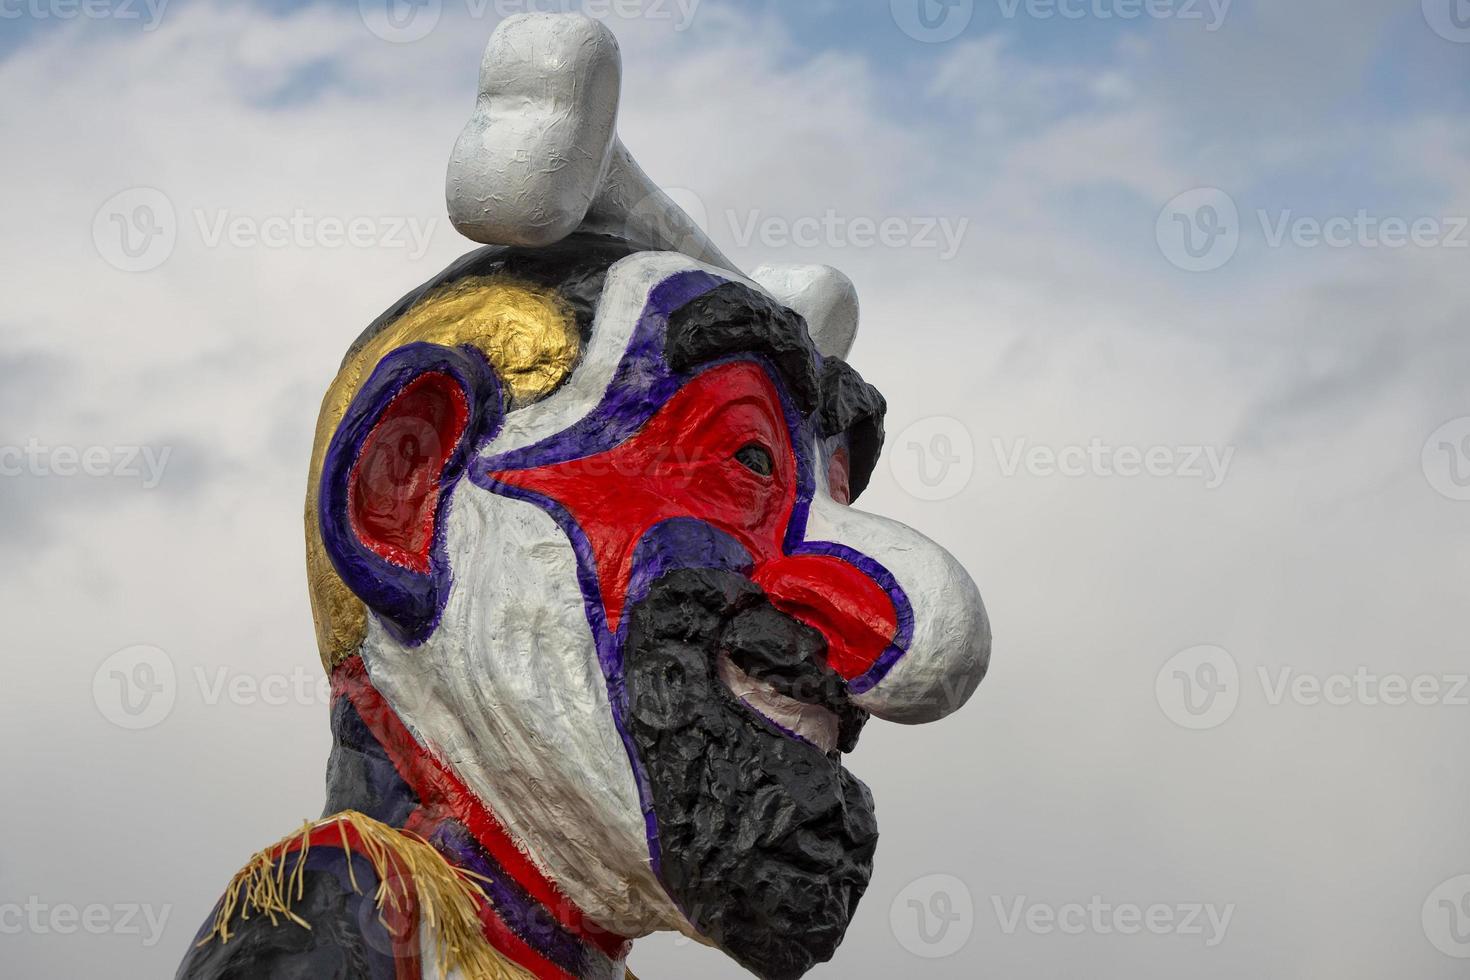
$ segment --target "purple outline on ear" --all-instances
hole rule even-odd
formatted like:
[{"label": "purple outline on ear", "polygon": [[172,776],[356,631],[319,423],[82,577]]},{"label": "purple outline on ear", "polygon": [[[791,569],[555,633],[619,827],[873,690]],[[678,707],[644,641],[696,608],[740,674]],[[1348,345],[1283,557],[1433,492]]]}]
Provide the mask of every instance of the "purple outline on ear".
[{"label": "purple outline on ear", "polygon": [[[380,617],[387,631],[399,641],[412,646],[423,642],[434,630],[449,592],[451,569],[444,551],[444,528],[450,497],[472,454],[498,431],[505,414],[501,386],[483,353],[470,345],[454,348],[419,342],[400,347],[383,358],[354,398],[331,441],[322,467],[319,506],[321,532],[328,556],[347,585]],[[468,424],[439,476],[439,491],[430,556],[430,573],[420,573],[385,559],[359,541],[348,520],[348,481],[364,442],[391,401],[419,376],[433,372],[448,374],[461,386],[469,405]]]}]

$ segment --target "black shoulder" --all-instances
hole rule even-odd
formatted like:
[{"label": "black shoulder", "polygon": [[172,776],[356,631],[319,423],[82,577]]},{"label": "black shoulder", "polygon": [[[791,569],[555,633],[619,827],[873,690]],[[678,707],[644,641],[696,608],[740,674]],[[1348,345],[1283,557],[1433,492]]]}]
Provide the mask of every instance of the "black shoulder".
[{"label": "black shoulder", "polygon": [[223,932],[219,928],[219,914],[229,895],[221,900],[187,952],[175,980],[396,980],[393,939],[381,920],[373,896],[379,884],[371,863],[338,847],[312,847],[302,862],[299,854],[286,855],[281,861],[283,888],[289,890],[289,911],[235,911]]}]

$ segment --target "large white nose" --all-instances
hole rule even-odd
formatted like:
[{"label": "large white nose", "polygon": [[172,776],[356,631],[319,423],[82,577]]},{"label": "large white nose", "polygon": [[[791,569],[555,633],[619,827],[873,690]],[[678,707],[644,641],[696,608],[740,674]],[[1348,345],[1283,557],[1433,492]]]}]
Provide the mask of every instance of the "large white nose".
[{"label": "large white nose", "polygon": [[871,688],[852,697],[857,704],[881,718],[910,725],[937,720],[959,709],[976,689],[988,667],[992,633],[982,598],[971,577],[947,550],[904,524],[838,504],[820,492],[814,495],[806,535],[807,541],[831,541],[860,552],[882,565],[894,578],[912,611],[912,626],[902,652],[890,670]]}]

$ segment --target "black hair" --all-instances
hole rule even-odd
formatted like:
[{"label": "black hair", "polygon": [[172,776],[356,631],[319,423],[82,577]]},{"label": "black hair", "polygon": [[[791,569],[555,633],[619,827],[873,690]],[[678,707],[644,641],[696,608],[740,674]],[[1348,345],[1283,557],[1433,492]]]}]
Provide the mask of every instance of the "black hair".
[{"label": "black hair", "polygon": [[854,500],[868,484],[882,445],[886,403],[881,394],[844,361],[835,357],[820,358],[803,317],[762,293],[743,284],[730,282],[718,287],[685,304],[670,316],[664,356],[672,368],[682,371],[735,353],[756,352],[765,355],[779,372],[799,410],[808,415],[815,413],[819,433],[824,439],[847,434],[850,459],[850,491]]}]

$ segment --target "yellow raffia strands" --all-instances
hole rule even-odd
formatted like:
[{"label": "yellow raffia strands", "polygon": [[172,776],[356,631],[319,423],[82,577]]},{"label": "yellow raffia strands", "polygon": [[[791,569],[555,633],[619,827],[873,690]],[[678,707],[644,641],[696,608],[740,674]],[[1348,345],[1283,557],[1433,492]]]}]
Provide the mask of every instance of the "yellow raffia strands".
[{"label": "yellow raffia strands", "polygon": [[308,580],[320,654],[327,670],[356,653],[367,630],[364,604],[345,586],[328,559],[321,541],[317,507],[321,469],[330,441],[357,391],[384,356],[407,343],[425,342],[449,346],[469,344],[483,351],[509,395],[513,408],[529,404],[552,392],[572,371],[580,352],[580,335],[573,310],[555,291],[502,276],[467,277],[431,293],[349,355],[325,395],[318,421],[309,475],[305,516]]},{"label": "yellow raffia strands", "polygon": [[229,941],[236,916],[243,921],[255,914],[268,916],[274,926],[284,921],[309,929],[311,925],[292,911],[292,905],[304,897],[306,859],[313,831],[335,826],[348,859],[349,880],[355,891],[359,888],[352,866],[348,829],[355,831],[361,854],[373,867],[380,883],[373,897],[381,919],[386,925],[385,912],[406,913],[404,891],[396,885],[400,877],[412,882],[416,894],[419,928],[429,928],[436,944],[436,961],[441,978],[456,970],[463,980],[534,980],[531,974],[503,957],[485,938],[478,915],[479,875],[454,866],[420,836],[388,826],[356,811],[345,811],[320,821],[305,823],[299,831],[255,855],[229,883],[209,932],[198,944]]}]

